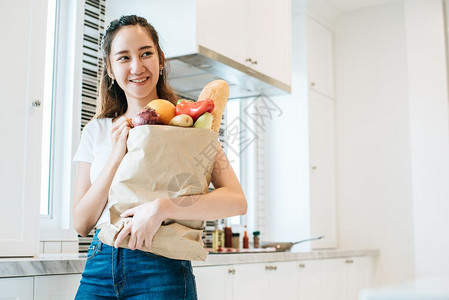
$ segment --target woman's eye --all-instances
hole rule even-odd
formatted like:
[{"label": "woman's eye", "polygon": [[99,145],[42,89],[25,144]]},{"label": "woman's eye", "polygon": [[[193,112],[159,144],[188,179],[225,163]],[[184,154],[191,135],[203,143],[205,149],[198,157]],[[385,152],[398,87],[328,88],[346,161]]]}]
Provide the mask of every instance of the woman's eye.
[{"label": "woman's eye", "polygon": [[119,57],[118,60],[119,61],[127,60],[129,58],[126,56],[121,56],[123,57]]},{"label": "woman's eye", "polygon": [[144,57],[149,56],[153,54],[152,52],[148,51],[149,52],[145,52],[141,55]]}]

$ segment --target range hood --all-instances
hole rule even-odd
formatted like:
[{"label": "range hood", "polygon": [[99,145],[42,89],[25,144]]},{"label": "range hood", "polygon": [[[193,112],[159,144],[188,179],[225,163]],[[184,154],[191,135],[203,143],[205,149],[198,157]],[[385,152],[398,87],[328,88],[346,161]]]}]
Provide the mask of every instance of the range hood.
[{"label": "range hood", "polygon": [[206,84],[217,79],[222,79],[228,82],[230,89],[229,99],[240,99],[256,97],[263,94],[269,97],[274,96],[285,95],[291,93],[291,87],[281,82],[256,71],[202,46],[198,46],[198,52],[181,56],[169,58],[168,80],[171,87],[175,90],[179,97],[196,100]]}]

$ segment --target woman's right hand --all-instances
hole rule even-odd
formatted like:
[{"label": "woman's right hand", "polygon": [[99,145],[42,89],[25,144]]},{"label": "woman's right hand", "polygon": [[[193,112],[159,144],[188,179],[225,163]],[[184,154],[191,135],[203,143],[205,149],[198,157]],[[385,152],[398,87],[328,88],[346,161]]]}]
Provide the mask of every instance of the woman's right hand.
[{"label": "woman's right hand", "polygon": [[124,116],[122,116],[113,122],[111,133],[112,150],[111,155],[115,160],[121,161],[126,153],[127,151],[127,140],[129,131],[131,128],[130,124]]}]

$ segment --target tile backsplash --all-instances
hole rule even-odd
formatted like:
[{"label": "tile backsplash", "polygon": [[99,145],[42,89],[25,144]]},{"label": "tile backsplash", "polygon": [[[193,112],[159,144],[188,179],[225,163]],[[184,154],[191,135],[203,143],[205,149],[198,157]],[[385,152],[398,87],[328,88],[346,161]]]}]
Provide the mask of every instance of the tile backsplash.
[{"label": "tile backsplash", "polygon": [[74,240],[76,241],[41,241],[40,244],[40,253],[50,254],[57,253],[75,253],[79,252],[79,245],[78,241]]}]

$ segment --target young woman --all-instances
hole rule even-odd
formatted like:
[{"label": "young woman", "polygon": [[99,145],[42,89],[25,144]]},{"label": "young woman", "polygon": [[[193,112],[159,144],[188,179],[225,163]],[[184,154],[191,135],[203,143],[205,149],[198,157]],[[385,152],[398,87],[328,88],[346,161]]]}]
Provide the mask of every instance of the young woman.
[{"label": "young woman", "polygon": [[[115,173],[127,150],[126,143],[130,126],[126,120],[133,117],[150,101],[159,98],[168,100],[175,104],[176,96],[167,84],[164,68],[165,58],[160,46],[157,32],[144,18],[133,16],[124,16],[112,22],[106,30],[102,44],[105,66],[101,83],[101,91],[99,109],[95,118],[86,125],[83,131],[79,148],[74,158],[78,165],[74,191],[73,211],[74,227],[79,234],[86,236],[95,226],[96,232],[109,221],[108,193]],[[171,259],[139,250],[144,246],[150,249],[153,236],[166,218],[182,220],[211,220],[245,214],[247,206],[243,192],[232,168],[219,147],[213,170],[212,181],[215,188],[213,192],[199,196],[195,205],[185,207],[177,206],[168,198],[154,200],[127,211],[123,217],[133,217],[119,235],[113,247],[101,243],[95,235],[88,253],[88,257],[76,299],[196,299],[196,287],[190,261]],[[121,241],[129,235],[129,249],[117,248]]]}]

